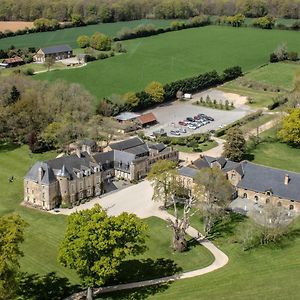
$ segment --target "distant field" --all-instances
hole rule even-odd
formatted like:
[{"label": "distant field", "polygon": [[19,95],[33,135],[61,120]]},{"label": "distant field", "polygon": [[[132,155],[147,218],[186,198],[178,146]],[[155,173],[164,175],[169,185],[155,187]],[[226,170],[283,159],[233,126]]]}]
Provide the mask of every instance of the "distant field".
[{"label": "distant field", "polygon": [[75,70],[54,71],[36,76],[37,79],[48,80],[64,79],[70,82],[76,82],[81,84],[100,99],[115,93],[124,93],[131,90],[136,91],[143,89],[148,83],[154,80],[165,83],[216,69],[218,72],[230,66],[240,65],[244,71],[249,71],[268,62],[269,55],[281,42],[287,42],[289,49],[300,52],[300,41],[298,32],[278,30],[265,30],[249,28],[236,28],[224,26],[207,26],[209,27],[197,28],[163,34],[146,38],[131,40],[124,43],[128,50],[126,54],[88,64],[87,67]]},{"label": "distant field", "polygon": [[27,28],[32,28],[33,26],[33,22],[14,21],[1,21],[0,24],[0,31],[4,32],[6,30],[14,31],[21,30]]},{"label": "distant field", "polygon": [[123,27],[133,28],[141,24],[154,24],[157,28],[162,27],[167,27],[173,20],[153,20],[145,19],[143,20],[129,21],[125,22],[107,23],[103,23],[81,27],[71,28],[49,32],[35,33],[24,35],[0,39],[0,49],[6,49],[13,45],[18,48],[33,47],[37,48],[42,47],[63,44],[68,44],[72,47],[77,48],[76,40],[79,35],[91,35],[98,31],[110,36],[115,36]]}]

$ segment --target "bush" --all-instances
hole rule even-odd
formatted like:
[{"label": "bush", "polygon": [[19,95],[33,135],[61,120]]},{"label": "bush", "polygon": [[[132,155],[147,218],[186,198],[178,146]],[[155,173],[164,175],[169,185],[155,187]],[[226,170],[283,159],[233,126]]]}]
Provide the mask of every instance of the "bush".
[{"label": "bush", "polygon": [[271,53],[270,55],[270,59],[268,60],[272,63],[276,63],[280,61],[279,60],[276,54],[275,53]]},{"label": "bush", "polygon": [[287,97],[283,97],[285,98],[274,100],[273,98],[273,103],[269,105],[268,104],[268,109],[271,110],[272,110],[288,102],[288,98]]},{"label": "bush", "polygon": [[34,75],[34,70],[31,68],[26,69],[23,73],[25,74],[23,75],[30,76]]},{"label": "bush", "polygon": [[293,61],[298,61],[298,53],[296,52],[290,51],[292,52],[288,52],[288,60]]},{"label": "bush", "polygon": [[101,53],[97,55],[97,59],[106,59],[110,56],[109,55],[105,53]]}]

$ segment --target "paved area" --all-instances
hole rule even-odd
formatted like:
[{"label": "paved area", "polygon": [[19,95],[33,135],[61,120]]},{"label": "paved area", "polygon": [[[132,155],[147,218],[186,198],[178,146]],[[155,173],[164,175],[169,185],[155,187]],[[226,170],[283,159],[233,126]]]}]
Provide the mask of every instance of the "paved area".
[{"label": "paved area", "polygon": [[[240,97],[239,95],[231,94],[226,94],[223,92],[216,90],[211,90],[193,95],[193,99],[184,101],[176,101],[168,103],[165,103],[153,109],[146,111],[147,112],[153,112],[160,123],[145,130],[145,135],[150,135],[157,130],[164,129],[168,134],[173,129],[185,128],[188,132],[180,135],[185,136],[197,133],[203,133],[212,130],[217,130],[221,126],[225,126],[243,117],[252,111],[247,105],[240,105],[231,111],[219,110],[201,106],[193,105],[193,103],[200,99],[201,95],[205,96],[209,93],[211,93],[224,97],[228,98],[231,103],[230,97],[226,95],[234,95]],[[193,117],[198,113],[203,113],[214,118],[216,120],[195,130],[187,128],[187,126],[182,126],[178,124],[178,122],[186,119],[186,117]],[[218,96],[215,96],[210,99],[214,99]]]},{"label": "paved area", "polygon": [[159,209],[160,203],[152,201],[153,189],[149,181],[145,180],[137,184],[115,192],[99,197],[97,197],[90,201],[80,205],[71,209],[59,209],[59,212],[54,214],[60,214],[69,215],[74,212],[85,209],[90,209],[97,203],[107,210],[108,215],[118,215],[124,212],[134,213],[141,218],[146,218],[155,215]]}]

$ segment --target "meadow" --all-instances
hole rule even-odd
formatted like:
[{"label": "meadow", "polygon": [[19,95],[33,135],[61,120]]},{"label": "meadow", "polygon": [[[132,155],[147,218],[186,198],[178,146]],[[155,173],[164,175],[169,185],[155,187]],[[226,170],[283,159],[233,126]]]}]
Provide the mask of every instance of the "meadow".
[{"label": "meadow", "polygon": [[[279,96],[285,93],[293,90],[294,84],[294,77],[296,73],[300,71],[300,63],[282,62],[278,63],[269,64],[260,68],[253,70],[242,77],[218,87],[221,91],[236,93],[241,95],[246,96],[252,99],[252,103],[249,105],[256,107],[265,107],[273,102],[273,99],[275,99]],[[265,84],[271,87],[278,88],[280,89],[280,92],[266,91],[256,88],[255,84]],[[250,82],[254,84],[253,87],[249,87],[242,84],[242,81]]]},{"label": "meadow", "polygon": [[78,46],[76,42],[77,37],[81,35],[86,35],[90,36],[96,32],[101,32],[113,38],[121,29],[125,27],[129,28],[133,28],[139,25],[144,24],[152,24],[157,28],[161,27],[165,27],[169,26],[172,20],[141,19],[143,20],[128,21],[124,22],[108,23],[102,23],[80,27],[71,28],[54,31],[50,32],[32,33],[30,34],[0,39],[0,49],[8,49],[12,44],[17,48],[35,47],[36,48],[63,44],[67,44],[76,49]]},{"label": "meadow", "polygon": [[237,28],[222,26],[209,26],[201,28],[197,28],[163,34],[146,38],[137,39],[123,42],[129,52],[106,60],[102,60],[90,63],[84,68],[73,70],[62,70],[49,72],[35,76],[37,79],[53,81],[57,79],[81,84],[99,99],[114,94],[121,94],[131,91],[140,91],[150,82],[154,80],[165,83],[213,70],[221,71],[228,67],[239,65],[247,72],[267,63],[269,59],[269,55],[281,42],[286,42],[290,50],[300,52],[300,42],[297,32],[278,30],[265,30],[249,28]]},{"label": "meadow", "polygon": [[[291,235],[287,237],[281,244],[261,247],[247,251],[242,251],[242,245],[238,242],[241,238],[241,227],[246,225],[248,220],[236,215],[232,217],[230,222],[219,223],[216,229],[213,243],[229,256],[229,263],[221,269],[205,275],[185,280],[176,281],[167,285],[162,285],[103,295],[96,298],[98,300],[131,300],[135,299],[160,300],[169,299],[192,300],[196,299],[207,300],[217,299],[228,300],[255,300],[259,299],[270,300],[294,300],[299,299],[299,293],[297,289],[300,283],[300,259],[298,254],[300,245],[300,222],[299,217],[295,222]],[[203,228],[203,224],[196,213],[191,220],[191,225],[201,231]]]}]

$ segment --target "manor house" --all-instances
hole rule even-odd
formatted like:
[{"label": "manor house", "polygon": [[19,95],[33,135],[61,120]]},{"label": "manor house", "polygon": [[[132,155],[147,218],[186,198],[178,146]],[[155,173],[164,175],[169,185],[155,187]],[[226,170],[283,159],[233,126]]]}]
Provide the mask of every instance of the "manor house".
[{"label": "manor house", "polygon": [[86,198],[100,195],[104,192],[103,187],[103,183],[111,178],[116,177],[128,180],[138,180],[146,176],[150,169],[152,164],[158,160],[163,159],[178,161],[178,151],[161,143],[157,144],[149,144],[137,137],[116,143],[111,144],[106,152],[92,152],[96,149],[95,144],[88,142],[81,144],[81,149],[77,149],[73,154],[42,162],[36,162],[28,172],[24,179],[24,203],[33,206],[48,210],[61,206],[73,206],[80,203]]}]

